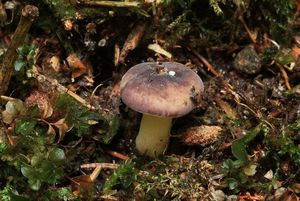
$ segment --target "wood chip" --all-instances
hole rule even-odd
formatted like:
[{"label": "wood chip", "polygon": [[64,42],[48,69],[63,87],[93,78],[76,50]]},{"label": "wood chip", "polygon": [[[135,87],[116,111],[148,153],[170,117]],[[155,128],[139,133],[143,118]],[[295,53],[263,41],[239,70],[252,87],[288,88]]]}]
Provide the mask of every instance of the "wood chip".
[{"label": "wood chip", "polygon": [[126,40],[120,53],[119,60],[120,63],[124,63],[127,56],[130,51],[135,49],[138,45],[141,39],[144,34],[145,28],[145,24],[138,23],[132,30],[130,34],[128,36]]},{"label": "wood chip", "polygon": [[148,47],[148,49],[152,50],[157,53],[165,56],[170,59],[173,57],[171,53],[165,50],[158,44],[149,44]]},{"label": "wood chip", "polygon": [[199,145],[204,146],[216,142],[221,134],[222,128],[219,126],[213,126],[204,125],[200,126],[192,127],[188,129],[183,133],[182,138],[183,143],[187,145]]}]

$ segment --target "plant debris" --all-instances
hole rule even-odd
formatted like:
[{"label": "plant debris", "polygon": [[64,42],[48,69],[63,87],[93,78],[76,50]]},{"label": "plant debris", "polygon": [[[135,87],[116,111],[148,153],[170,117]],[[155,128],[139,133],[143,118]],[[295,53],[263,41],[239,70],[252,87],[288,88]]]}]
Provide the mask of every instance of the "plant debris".
[{"label": "plant debris", "polygon": [[[300,67],[300,41],[299,37],[300,17],[300,3],[295,0],[237,0],[233,1],[213,0],[189,0],[104,1],[44,0],[39,1],[2,0],[0,4],[0,58],[1,62],[0,77],[0,155],[0,200],[48,200],[103,200],[107,201],[148,200],[220,201],[231,200],[299,200],[300,194]],[[200,76],[204,84],[204,91],[201,97],[191,88],[190,93],[195,109],[189,114],[172,121],[169,144],[163,155],[152,158],[140,155],[135,148],[135,141],[140,125],[141,115],[127,107],[120,98],[120,81],[130,67],[143,62],[167,62],[179,62]],[[177,77],[171,71],[169,76]]]}]

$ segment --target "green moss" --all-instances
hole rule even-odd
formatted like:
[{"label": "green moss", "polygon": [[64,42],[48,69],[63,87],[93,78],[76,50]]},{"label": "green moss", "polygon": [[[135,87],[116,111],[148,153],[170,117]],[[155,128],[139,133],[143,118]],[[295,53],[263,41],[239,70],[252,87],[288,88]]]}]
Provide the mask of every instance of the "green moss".
[{"label": "green moss", "polygon": [[50,8],[54,13],[55,15],[61,19],[68,18],[75,18],[76,12],[76,10],[74,6],[69,3],[71,2],[64,0],[44,0],[44,1]]}]

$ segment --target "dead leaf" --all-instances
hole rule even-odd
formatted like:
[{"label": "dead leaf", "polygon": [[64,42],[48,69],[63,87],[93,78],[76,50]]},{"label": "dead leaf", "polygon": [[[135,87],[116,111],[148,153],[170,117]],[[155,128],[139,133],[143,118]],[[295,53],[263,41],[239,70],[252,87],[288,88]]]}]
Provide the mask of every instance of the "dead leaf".
[{"label": "dead leaf", "polygon": [[37,106],[39,110],[39,112],[38,116],[39,116],[44,119],[49,117],[52,116],[53,112],[53,107],[49,97],[49,93],[37,90],[34,90],[30,95],[30,96],[26,98],[25,103],[27,107]]},{"label": "dead leaf", "polygon": [[64,137],[64,136],[69,129],[68,125],[66,123],[64,118],[61,119],[54,123],[51,123],[51,125],[55,126],[59,131],[59,137],[58,142],[60,142]]},{"label": "dead leaf", "polygon": [[48,128],[47,133],[49,135],[55,135],[56,134],[55,130],[51,124],[48,124]]},{"label": "dead leaf", "polygon": [[91,22],[86,25],[86,29],[87,33],[94,34],[98,33],[97,32],[96,27],[97,29],[97,25],[95,23]]},{"label": "dead leaf", "polygon": [[69,19],[68,19],[63,22],[65,30],[70,31],[73,29],[73,22]]},{"label": "dead leaf", "polygon": [[72,78],[74,79],[78,77],[79,77],[84,74],[88,74],[91,73],[92,69],[91,65],[87,60],[81,59],[79,57],[77,53],[71,53],[66,59],[70,67],[71,69],[72,67]]},{"label": "dead leaf", "polygon": [[296,61],[299,56],[300,54],[300,48],[295,46],[291,49],[290,55],[291,55]]},{"label": "dead leaf", "polygon": [[292,184],[290,188],[294,193],[299,194],[300,192],[300,183],[295,183],[293,184]]},{"label": "dead leaf", "polygon": [[119,81],[115,83],[112,89],[110,96],[110,98],[115,97],[119,97],[120,95],[120,81]]},{"label": "dead leaf", "polygon": [[55,72],[60,72],[61,68],[60,59],[59,57],[55,55],[56,56],[52,56],[49,60],[50,65]]},{"label": "dead leaf", "polygon": [[72,183],[71,184],[73,191],[75,191],[74,193],[79,195],[80,193],[81,195],[86,193],[93,189],[94,183],[89,175],[81,175],[76,177],[75,177],[71,179]]}]

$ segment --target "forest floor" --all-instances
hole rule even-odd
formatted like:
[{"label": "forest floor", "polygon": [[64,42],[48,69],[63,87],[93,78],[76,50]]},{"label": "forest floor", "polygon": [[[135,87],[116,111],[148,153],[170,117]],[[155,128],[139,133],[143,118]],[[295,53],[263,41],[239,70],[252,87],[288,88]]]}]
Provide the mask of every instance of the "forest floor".
[{"label": "forest floor", "polygon": [[[144,200],[211,200],[215,201],[232,200],[300,200],[300,36],[298,31],[300,27],[299,4],[295,1],[277,1],[271,5],[270,1],[241,1],[243,5],[236,2],[211,4],[218,1],[137,1],[126,2],[112,1],[80,1],[44,0],[39,3],[31,2],[3,1],[0,16],[2,26],[0,31],[1,43],[0,51],[2,62],[0,76],[1,91],[0,159],[0,200]],[[175,61],[183,64],[199,75],[204,83],[204,91],[195,103],[195,109],[187,115],[173,119],[170,141],[167,149],[163,155],[153,158],[141,155],[136,151],[135,142],[142,115],[126,106],[120,98],[120,81],[128,69],[135,65],[147,61],[154,62]],[[39,16],[24,10],[26,4],[32,4],[31,11],[38,8]]]}]

